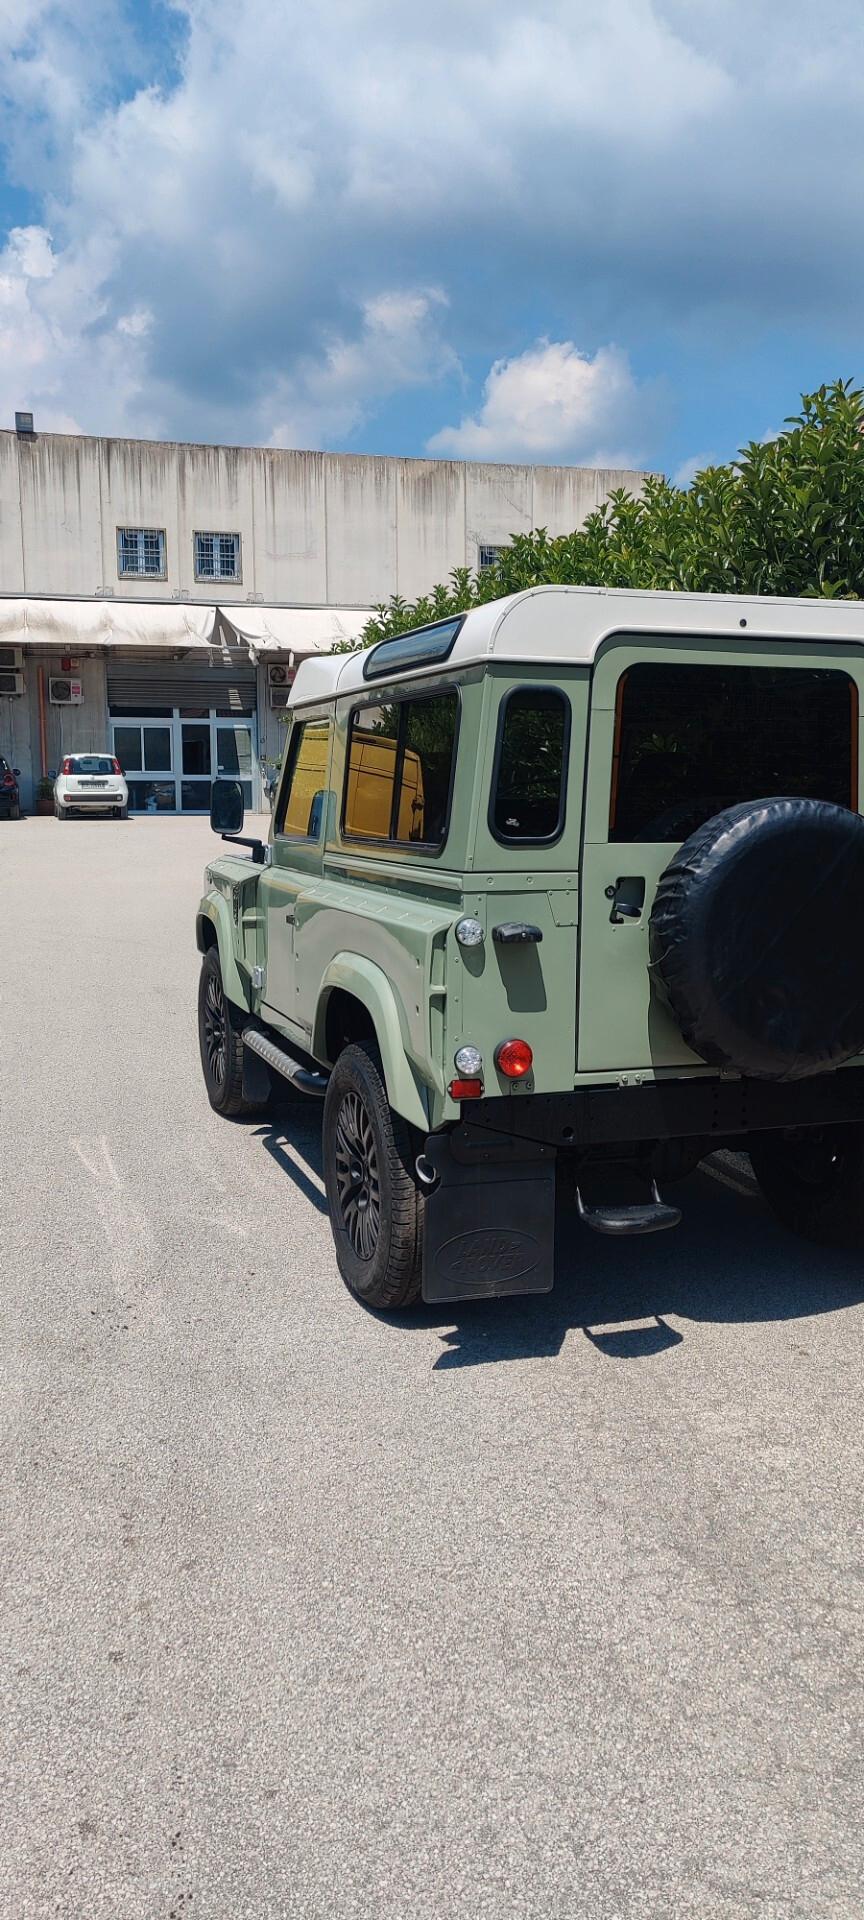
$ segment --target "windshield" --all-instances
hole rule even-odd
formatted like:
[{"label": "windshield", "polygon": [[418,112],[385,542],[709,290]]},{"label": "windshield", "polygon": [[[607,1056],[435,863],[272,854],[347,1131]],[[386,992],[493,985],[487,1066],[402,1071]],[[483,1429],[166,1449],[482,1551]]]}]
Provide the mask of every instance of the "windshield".
[{"label": "windshield", "polygon": [[114,763],[109,755],[79,755],[71,757],[70,770],[74,775],[111,775],[114,770]]}]

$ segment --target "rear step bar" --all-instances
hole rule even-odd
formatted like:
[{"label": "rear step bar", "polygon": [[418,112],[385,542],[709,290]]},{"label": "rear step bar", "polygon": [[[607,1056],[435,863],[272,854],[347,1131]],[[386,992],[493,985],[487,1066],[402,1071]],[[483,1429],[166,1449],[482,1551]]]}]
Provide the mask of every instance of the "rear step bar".
[{"label": "rear step bar", "polygon": [[306,1069],[298,1061],[257,1028],[250,1026],[242,1031],[242,1040],[244,1045],[263,1059],[272,1070],[289,1080],[297,1089],[313,1097],[324,1098],[329,1075]]},{"label": "rear step bar", "polygon": [[682,1217],[681,1210],[662,1201],[655,1181],[651,1181],[652,1202],[626,1206],[586,1206],[577,1185],[576,1202],[580,1219],[593,1230],[604,1234],[621,1236],[643,1234],[668,1229],[678,1225]]}]

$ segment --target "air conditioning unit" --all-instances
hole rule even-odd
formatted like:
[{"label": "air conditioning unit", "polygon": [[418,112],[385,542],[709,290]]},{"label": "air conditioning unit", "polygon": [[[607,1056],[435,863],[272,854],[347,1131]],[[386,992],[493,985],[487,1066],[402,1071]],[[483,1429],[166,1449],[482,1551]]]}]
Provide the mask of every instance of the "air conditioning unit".
[{"label": "air conditioning unit", "polygon": [[288,704],[296,670],[288,664],[275,664],[267,665],[269,701],[271,710],[284,710]]},{"label": "air conditioning unit", "polygon": [[0,667],[0,697],[21,697],[24,692],[24,678],[22,672]]},{"label": "air conditioning unit", "polygon": [[23,667],[23,651],[21,647],[3,644],[0,648],[0,669],[21,672]]},{"label": "air conditioning unit", "polygon": [[81,681],[64,677],[49,677],[49,703],[55,705],[80,705],[83,700],[83,689]]}]

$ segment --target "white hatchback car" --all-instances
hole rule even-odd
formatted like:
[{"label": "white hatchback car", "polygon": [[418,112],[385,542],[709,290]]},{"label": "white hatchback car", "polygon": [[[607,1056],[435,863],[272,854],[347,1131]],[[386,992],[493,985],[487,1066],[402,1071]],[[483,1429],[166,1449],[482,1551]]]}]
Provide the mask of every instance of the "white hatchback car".
[{"label": "white hatchback car", "polygon": [[74,812],[89,813],[100,811],[109,812],[116,818],[126,818],[128,810],[128,790],[119,761],[108,753],[80,753],[65,756],[54,784],[54,812],[57,819],[68,819]]}]

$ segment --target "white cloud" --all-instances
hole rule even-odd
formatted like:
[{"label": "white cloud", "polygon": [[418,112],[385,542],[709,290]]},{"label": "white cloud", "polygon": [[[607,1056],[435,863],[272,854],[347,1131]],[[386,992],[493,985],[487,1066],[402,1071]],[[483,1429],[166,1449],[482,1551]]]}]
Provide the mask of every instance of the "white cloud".
[{"label": "white cloud", "polygon": [[[857,325],[864,226],[864,17],[854,0],[822,0],[817,44],[806,0],[703,0],[531,0],[440,0],[435,9],[408,9],[402,0],[342,0],[176,0],[177,58],[160,72],[128,48],[136,36],[126,0],[0,0],[5,142],[17,180],[44,198],[30,232],[52,233],[50,272],[44,239],[9,243],[2,268],[15,284],[3,310],[39,416],[62,408],[89,428],[242,439],[299,435],[318,444],[352,433],[387,396],[452,378],[455,358],[491,364],[503,338],[528,338],[545,323],[557,336],[540,368],[535,347],[495,369],[479,411],[445,433],[481,447],[484,433],[554,450],[639,450],[651,421],[645,393],[601,341],[633,341],[645,327],[689,330],[690,338],[835,319]],[[427,302],[421,314],[387,313],[391,299]],[[21,381],[3,369],[2,401]]]},{"label": "white cloud", "polygon": [[375,404],[397,392],[430,382],[459,367],[454,355],[439,334],[437,314],[447,303],[438,289],[384,292],[364,304],[360,334],[351,341],[336,336],[328,342],[323,357],[302,359],[290,377],[280,380],[262,404],[264,413],[277,413],[277,422],[270,435],[270,445],[304,447],[334,444],[351,433],[366,420]]},{"label": "white cloud", "polygon": [[[144,338],[143,315],[124,315],[112,324],[99,291],[99,256],[84,249],[76,262],[59,262],[48,230],[38,226],[12,229],[0,259],[0,418],[9,423],[17,407],[33,408],[38,426],[48,431],[81,432],[92,422],[97,380],[101,380],[101,416],[121,432],[127,425],[129,408],[136,405],[145,370],[135,343]],[[88,411],[79,413],[78,402],[83,396]]]},{"label": "white cloud", "polygon": [[540,340],[520,356],[495,362],[486,381],[480,410],[457,425],[439,431],[427,443],[428,452],[468,459],[582,463],[603,466],[636,467],[644,457],[644,436],[655,402],[651,388],[640,388],[633,375],[627,355],[614,345],[603,347],[593,357],[579,352],[573,342]]}]

